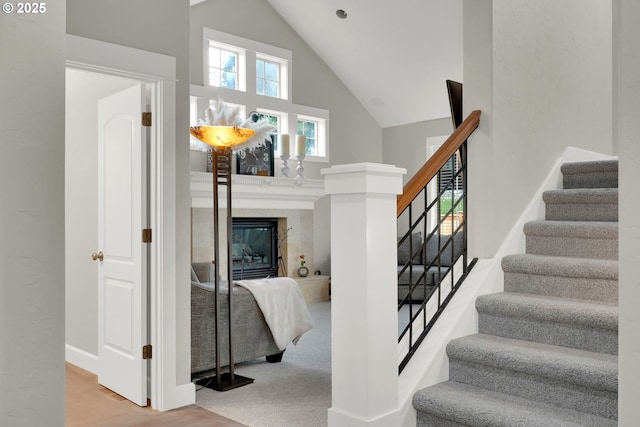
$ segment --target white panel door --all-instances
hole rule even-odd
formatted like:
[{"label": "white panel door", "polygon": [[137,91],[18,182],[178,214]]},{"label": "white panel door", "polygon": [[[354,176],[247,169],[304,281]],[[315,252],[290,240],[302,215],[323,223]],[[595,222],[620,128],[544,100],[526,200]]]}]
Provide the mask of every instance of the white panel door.
[{"label": "white panel door", "polygon": [[142,230],[147,224],[147,211],[146,128],[142,127],[141,114],[145,105],[145,91],[143,85],[138,85],[100,100],[98,104],[98,210],[98,244],[104,258],[99,261],[99,383],[141,406],[147,406],[147,361],[142,359],[142,348],[147,342],[147,249],[142,241]]}]

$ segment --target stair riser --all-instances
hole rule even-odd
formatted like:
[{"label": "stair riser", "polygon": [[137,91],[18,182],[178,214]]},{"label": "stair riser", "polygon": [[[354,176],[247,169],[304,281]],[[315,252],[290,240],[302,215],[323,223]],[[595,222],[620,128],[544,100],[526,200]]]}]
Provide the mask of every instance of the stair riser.
[{"label": "stair riser", "polygon": [[540,275],[524,273],[508,272],[504,272],[504,290],[508,292],[530,293],[530,294],[577,299],[615,303],[618,301],[618,280],[594,279]]},{"label": "stair riser", "polygon": [[563,174],[563,189],[589,188],[618,188],[618,172],[592,172],[588,173]]},{"label": "stair riser", "polygon": [[573,204],[561,203],[555,204],[547,203],[545,210],[545,219],[550,220],[577,221],[606,221],[611,222],[618,221],[618,204]]},{"label": "stair riser", "polygon": [[526,238],[526,253],[531,254],[598,259],[618,260],[618,243],[617,239],[592,239],[558,236],[550,236],[528,235]]},{"label": "stair riser", "polygon": [[590,388],[557,380],[520,372],[505,370],[494,367],[466,362],[450,357],[450,380],[464,383],[506,394],[546,403],[611,419],[617,419],[617,393],[609,391]]},{"label": "stair riser", "polygon": [[522,340],[567,347],[590,351],[616,355],[618,351],[618,336],[617,331],[575,325],[563,324],[555,322],[547,322],[535,319],[517,318],[487,313],[479,312],[479,329],[481,333]]}]

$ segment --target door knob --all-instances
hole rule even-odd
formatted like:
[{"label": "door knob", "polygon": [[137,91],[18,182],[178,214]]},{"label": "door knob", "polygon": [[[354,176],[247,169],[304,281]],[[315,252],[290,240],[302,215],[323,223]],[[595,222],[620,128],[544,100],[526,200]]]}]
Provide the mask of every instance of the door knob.
[{"label": "door knob", "polygon": [[91,254],[91,256],[92,260],[96,261],[97,260],[103,261],[104,257],[104,255],[102,251],[96,253],[95,252]]}]

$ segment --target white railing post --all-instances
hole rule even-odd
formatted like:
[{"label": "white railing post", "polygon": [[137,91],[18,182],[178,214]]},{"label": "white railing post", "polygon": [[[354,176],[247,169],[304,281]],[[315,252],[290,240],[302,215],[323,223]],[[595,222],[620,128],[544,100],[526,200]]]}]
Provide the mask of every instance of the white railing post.
[{"label": "white railing post", "polygon": [[378,426],[390,425],[389,418],[398,408],[398,384],[397,247],[396,195],[402,192],[402,176],[407,170],[387,165],[366,163],[335,166],[321,171],[325,178],[325,193],[331,197],[331,262],[332,324],[332,406],[327,413],[329,427]]}]

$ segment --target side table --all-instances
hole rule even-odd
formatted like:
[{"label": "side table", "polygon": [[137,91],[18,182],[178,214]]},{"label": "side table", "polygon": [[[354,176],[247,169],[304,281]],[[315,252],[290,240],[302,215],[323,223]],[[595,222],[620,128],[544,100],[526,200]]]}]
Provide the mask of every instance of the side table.
[{"label": "side table", "polygon": [[293,277],[300,287],[305,303],[329,301],[330,297],[330,276],[318,275],[312,275],[307,277]]}]

